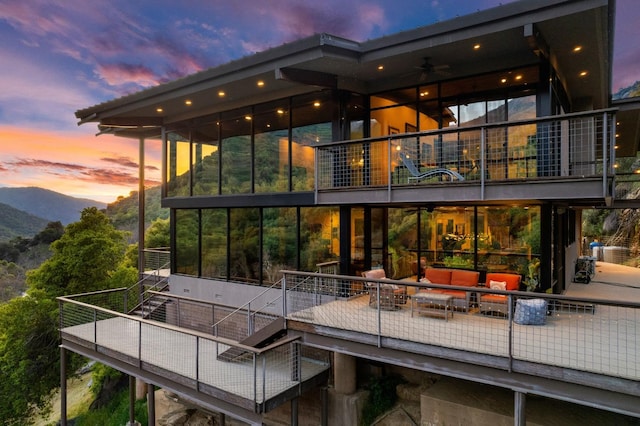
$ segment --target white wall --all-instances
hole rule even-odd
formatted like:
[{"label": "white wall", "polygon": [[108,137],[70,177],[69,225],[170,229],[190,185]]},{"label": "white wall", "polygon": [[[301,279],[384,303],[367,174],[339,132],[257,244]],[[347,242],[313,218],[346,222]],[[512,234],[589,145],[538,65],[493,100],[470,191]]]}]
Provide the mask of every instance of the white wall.
[{"label": "white wall", "polygon": [[236,307],[240,307],[257,297],[257,299],[251,302],[251,309],[282,315],[282,289],[268,289],[265,287],[207,279],[190,277],[179,275],[171,275],[169,280],[170,284],[170,293],[175,295],[213,302],[219,304]]}]

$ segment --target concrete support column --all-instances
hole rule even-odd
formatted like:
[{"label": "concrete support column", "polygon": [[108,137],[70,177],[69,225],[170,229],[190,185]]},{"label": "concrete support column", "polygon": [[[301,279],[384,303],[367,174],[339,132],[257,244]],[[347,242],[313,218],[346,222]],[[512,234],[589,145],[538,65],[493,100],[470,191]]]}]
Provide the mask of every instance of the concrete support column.
[{"label": "concrete support column", "polygon": [[526,413],[525,415],[526,407],[526,394],[521,392],[516,391],[514,394],[514,426],[526,426]]},{"label": "concrete support column", "polygon": [[342,354],[334,351],[334,387],[336,392],[340,394],[349,395],[355,393],[357,389],[356,372],[356,358],[350,355]]},{"label": "concrete support column", "polygon": [[144,399],[147,395],[147,384],[143,381],[138,378],[134,378],[135,380],[135,396],[136,400],[140,400]]}]

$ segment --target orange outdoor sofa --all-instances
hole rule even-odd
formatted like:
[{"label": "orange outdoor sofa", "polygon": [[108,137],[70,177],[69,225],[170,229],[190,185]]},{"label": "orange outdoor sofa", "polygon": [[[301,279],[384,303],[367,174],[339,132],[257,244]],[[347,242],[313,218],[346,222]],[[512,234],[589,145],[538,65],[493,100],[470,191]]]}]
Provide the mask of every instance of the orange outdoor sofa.
[{"label": "orange outdoor sofa", "polygon": [[463,287],[469,287],[469,290],[447,289],[437,288],[423,291],[429,291],[449,295],[453,297],[453,307],[468,312],[471,304],[471,294],[475,292],[471,291],[478,287],[480,272],[474,271],[457,269],[437,268],[427,267],[424,272],[426,278],[420,281],[423,283],[442,284]]},{"label": "orange outdoor sofa", "polygon": [[[515,291],[520,290],[521,277],[520,275],[512,273],[486,273],[485,288],[496,290]],[[499,313],[504,315],[508,315],[508,295],[502,294],[489,294],[483,293],[479,295],[479,304],[480,312],[492,314],[493,313]]]}]

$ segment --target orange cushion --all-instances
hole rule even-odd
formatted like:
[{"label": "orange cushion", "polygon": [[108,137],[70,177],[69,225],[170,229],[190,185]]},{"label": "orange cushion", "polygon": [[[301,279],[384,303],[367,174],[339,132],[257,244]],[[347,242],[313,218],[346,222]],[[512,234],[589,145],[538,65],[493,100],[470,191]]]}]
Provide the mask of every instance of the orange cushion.
[{"label": "orange cushion", "polygon": [[451,290],[441,290],[441,293],[444,294],[451,296],[457,299],[466,299],[467,295],[467,291]]},{"label": "orange cushion", "polygon": [[521,276],[517,274],[505,273],[486,273],[486,281],[487,285],[490,281],[501,281],[506,282],[506,290],[519,290],[521,280]]},{"label": "orange cushion", "polygon": [[507,304],[507,296],[505,295],[488,294],[484,294],[480,296],[481,303],[482,302],[486,302],[503,303]]},{"label": "orange cushion", "polygon": [[451,276],[450,285],[473,287],[478,285],[479,277],[479,272],[474,271],[458,270],[452,270]]},{"label": "orange cushion", "polygon": [[431,283],[438,284],[450,284],[451,278],[451,270],[446,269],[434,268],[427,268],[425,271],[425,276]]}]

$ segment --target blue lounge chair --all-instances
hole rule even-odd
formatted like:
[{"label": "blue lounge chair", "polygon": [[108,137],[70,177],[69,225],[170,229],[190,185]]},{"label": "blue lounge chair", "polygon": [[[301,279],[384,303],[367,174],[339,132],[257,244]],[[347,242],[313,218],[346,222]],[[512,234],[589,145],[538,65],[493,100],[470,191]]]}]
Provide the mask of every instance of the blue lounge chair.
[{"label": "blue lounge chair", "polygon": [[408,182],[417,181],[431,177],[440,175],[440,176],[444,175],[448,176],[450,180],[456,180],[461,181],[465,180],[461,174],[455,171],[444,168],[435,168],[424,171],[420,171],[408,155],[401,151],[398,154],[399,159],[407,169],[411,175],[408,178]]}]

